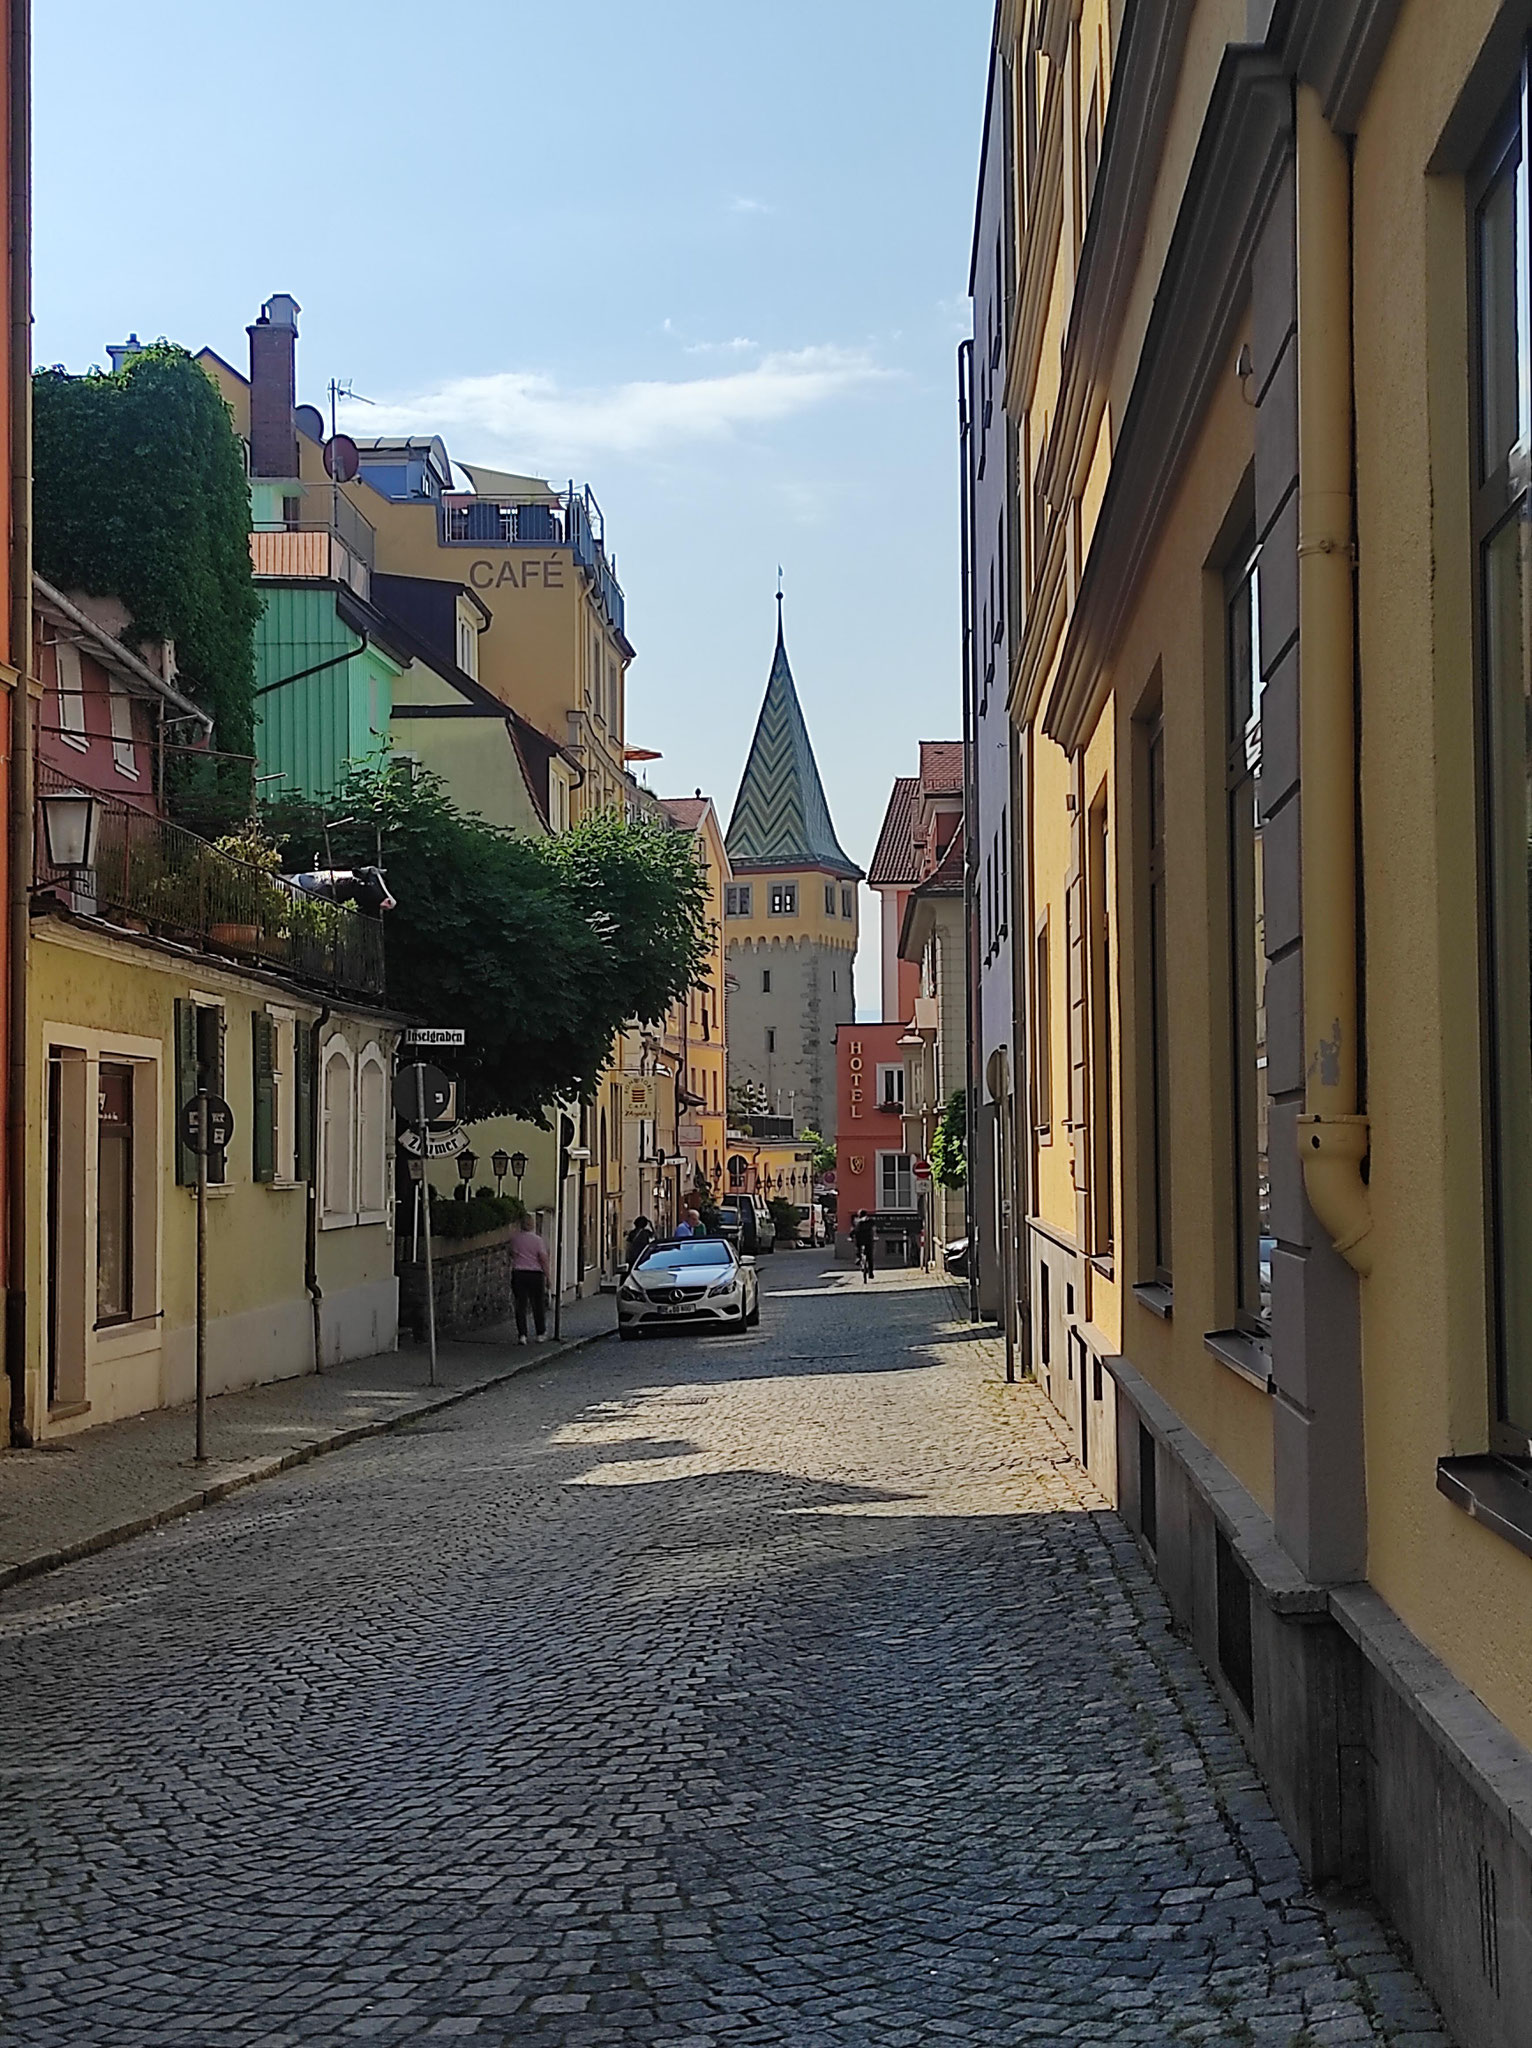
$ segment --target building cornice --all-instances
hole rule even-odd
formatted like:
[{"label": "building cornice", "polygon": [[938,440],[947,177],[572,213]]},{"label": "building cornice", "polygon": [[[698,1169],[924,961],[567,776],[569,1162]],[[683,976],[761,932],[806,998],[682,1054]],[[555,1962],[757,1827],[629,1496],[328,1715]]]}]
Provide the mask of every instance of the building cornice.
[{"label": "building cornice", "polygon": [[1398,18],[1401,0],[1276,0],[1267,45],[1281,50],[1286,67],[1299,79],[1317,90],[1327,119],[1339,134],[1354,134],[1373,81]]},{"label": "building cornice", "polygon": [[1045,711],[1042,729],[1069,753],[1078,749],[1096,716],[1110,680],[1109,668],[1218,377],[1225,373],[1238,325],[1248,305],[1251,256],[1292,147],[1292,80],[1280,58],[1264,49],[1235,45],[1225,51],[1163,268],[1101,510]]}]

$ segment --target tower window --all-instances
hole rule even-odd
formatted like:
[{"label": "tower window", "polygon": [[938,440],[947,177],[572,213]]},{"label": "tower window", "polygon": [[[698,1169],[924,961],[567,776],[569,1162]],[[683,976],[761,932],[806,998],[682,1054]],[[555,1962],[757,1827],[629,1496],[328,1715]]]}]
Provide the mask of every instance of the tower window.
[{"label": "tower window", "polygon": [[836,889],[834,884],[826,884],[824,891],[826,916],[833,918],[836,914]]},{"label": "tower window", "polygon": [[752,915],[752,884],[729,885],[726,890],[726,916],[748,917]]},{"label": "tower window", "polygon": [[771,885],[769,900],[770,915],[777,916],[795,917],[797,913],[797,887],[795,883],[781,883]]},{"label": "tower window", "polygon": [[763,970],[761,978],[762,993],[770,993],[772,988],[772,975],[771,970]]},{"label": "tower window", "polygon": [[776,1052],[776,1033],[774,1027],[768,1027],[765,1034],[766,1042],[766,1050],[768,1054]]},{"label": "tower window", "polygon": [[841,891],[841,916],[847,920],[853,920],[855,913],[855,901],[854,890],[849,887],[843,887]]}]

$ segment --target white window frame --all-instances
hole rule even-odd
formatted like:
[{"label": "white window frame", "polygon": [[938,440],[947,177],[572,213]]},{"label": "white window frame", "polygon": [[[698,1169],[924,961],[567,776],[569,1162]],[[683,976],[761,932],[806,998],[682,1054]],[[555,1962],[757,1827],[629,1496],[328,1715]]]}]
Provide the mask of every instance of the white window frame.
[{"label": "white window frame", "polygon": [[752,885],[748,883],[728,885],[726,892],[726,917],[752,917]]},{"label": "white window frame", "polygon": [[460,670],[474,680],[478,680],[478,632],[474,617],[466,606],[460,606],[457,615],[457,664]]},{"label": "white window frame", "polygon": [[60,638],[54,641],[59,734],[64,743],[82,752],[89,750],[90,739],[86,726],[86,708],[80,648],[72,641]]},{"label": "white window frame", "polygon": [[133,728],[131,695],[113,679],[109,684],[109,710],[113,764],[117,773],[128,779],[138,780],[137,749]]},{"label": "white window frame", "polygon": [[[894,1105],[902,1112],[905,1101],[905,1068],[903,1062],[895,1063],[879,1063],[876,1068],[877,1101],[881,1109]],[[891,1076],[897,1079],[897,1087],[889,1090],[886,1079]]]},{"label": "white window frame", "polygon": [[798,913],[797,884],[790,881],[770,884],[768,898],[768,910],[770,915],[776,917],[796,917]]},{"label": "white window frame", "polygon": [[[320,1106],[318,1159],[316,1163],[320,1187],[320,1227],[325,1230],[356,1225],[356,1057],[343,1033],[329,1036],[322,1047],[319,1065]],[[343,1161],[346,1179],[343,1190],[333,1186],[332,1160]],[[345,1068],[344,1084],[332,1091],[331,1070],[338,1063]],[[333,1200],[337,1194],[344,1194],[344,1203]]]},{"label": "white window frame", "polygon": [[[877,1155],[878,1210],[889,1213],[914,1213],[917,1207],[911,1155],[905,1152],[879,1151]],[[885,1199],[891,1184],[895,1200]],[[903,1201],[897,1199],[901,1189],[906,1197]]]},{"label": "white window frame", "polygon": [[298,1038],[298,1018],[292,1009],[268,1003],[266,1013],[272,1024],[273,1176],[270,1187],[289,1189],[296,1185],[297,1134],[296,1121]]},{"label": "white window frame", "polygon": [[[363,1049],[356,1067],[356,1108],[355,1112],[356,1150],[353,1193],[357,1204],[357,1222],[363,1226],[386,1222],[390,1214],[390,1168],[388,1067],[377,1041],[370,1041]],[[366,1090],[369,1075],[377,1075],[377,1098],[373,1114],[369,1117]]]}]

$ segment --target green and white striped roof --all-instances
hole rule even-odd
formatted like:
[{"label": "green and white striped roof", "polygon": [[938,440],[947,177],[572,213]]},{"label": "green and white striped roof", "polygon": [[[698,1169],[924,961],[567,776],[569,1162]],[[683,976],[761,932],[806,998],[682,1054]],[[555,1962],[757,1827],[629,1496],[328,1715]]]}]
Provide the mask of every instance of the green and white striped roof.
[{"label": "green and white striped roof", "polygon": [[732,868],[737,872],[813,867],[858,880],[862,872],[839,846],[786,652],[780,614],[777,643],[767,689],[725,841]]}]

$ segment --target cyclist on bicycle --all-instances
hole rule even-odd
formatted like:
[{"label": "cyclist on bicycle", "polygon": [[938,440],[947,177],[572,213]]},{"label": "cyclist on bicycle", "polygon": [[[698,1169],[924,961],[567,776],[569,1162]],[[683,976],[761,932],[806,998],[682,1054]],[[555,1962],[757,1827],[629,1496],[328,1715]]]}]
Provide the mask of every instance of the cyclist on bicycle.
[{"label": "cyclist on bicycle", "polygon": [[853,1223],[852,1236],[864,1282],[870,1281],[874,1272],[874,1225],[872,1219],[864,1209],[858,1212]]}]

